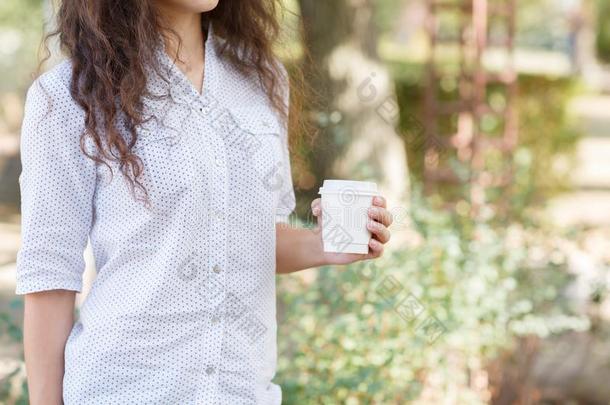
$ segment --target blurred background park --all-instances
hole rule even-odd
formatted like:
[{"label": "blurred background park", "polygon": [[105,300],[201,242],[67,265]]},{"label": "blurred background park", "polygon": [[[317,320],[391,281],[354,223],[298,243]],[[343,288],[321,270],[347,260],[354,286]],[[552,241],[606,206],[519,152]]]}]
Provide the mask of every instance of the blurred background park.
[{"label": "blurred background park", "polygon": [[[309,224],[308,206],[324,178],[374,179],[381,184],[397,223],[386,255],[380,261],[356,264],[343,269],[324,268],[278,277],[279,365],[276,381],[282,385],[286,404],[610,404],[610,82],[610,0],[285,0],[284,33],[277,46],[289,71],[300,66],[312,91],[306,106],[308,118],[317,135],[293,142],[293,173],[298,205],[295,220]],[[19,135],[25,94],[37,65],[38,45],[45,29],[51,26],[52,6],[44,0],[1,0],[0,15],[0,404],[27,404],[22,355],[22,299],[14,295],[15,256],[19,246]],[[88,252],[88,283],[96,274]]]}]

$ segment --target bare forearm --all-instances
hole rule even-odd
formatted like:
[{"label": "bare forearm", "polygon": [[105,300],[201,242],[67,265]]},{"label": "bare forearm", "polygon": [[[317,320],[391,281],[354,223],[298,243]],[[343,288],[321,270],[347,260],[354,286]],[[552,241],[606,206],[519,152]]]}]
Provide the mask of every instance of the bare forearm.
[{"label": "bare forearm", "polygon": [[53,290],[25,295],[24,328],[24,346],[30,403],[34,405],[42,404],[59,405],[63,404],[62,395],[62,386],[64,371],[64,350],[66,341],[73,324],[75,292],[64,290]]},{"label": "bare forearm", "polygon": [[321,240],[319,230],[315,230],[300,228],[296,228],[286,224],[276,224],[276,273],[289,273],[314,267],[322,266],[326,263]]}]

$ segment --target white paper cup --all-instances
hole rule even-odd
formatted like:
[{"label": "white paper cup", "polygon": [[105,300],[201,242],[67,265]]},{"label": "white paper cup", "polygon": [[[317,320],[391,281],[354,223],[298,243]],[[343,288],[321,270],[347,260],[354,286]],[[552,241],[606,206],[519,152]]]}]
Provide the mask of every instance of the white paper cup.
[{"label": "white paper cup", "polygon": [[352,253],[366,254],[369,250],[368,245],[371,235],[366,226],[368,219],[368,210],[372,203],[372,199],[377,193],[377,184],[372,182],[337,180],[325,180],[319,191],[321,196],[322,218],[322,232],[324,251],[329,252]]}]

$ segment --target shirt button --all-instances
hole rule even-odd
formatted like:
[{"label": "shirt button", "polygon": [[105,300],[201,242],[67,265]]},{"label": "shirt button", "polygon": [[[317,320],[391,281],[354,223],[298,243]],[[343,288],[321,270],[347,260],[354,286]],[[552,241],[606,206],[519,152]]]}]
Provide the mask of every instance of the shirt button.
[{"label": "shirt button", "polygon": [[212,324],[217,324],[220,320],[221,319],[217,316],[213,316],[211,320]]},{"label": "shirt button", "polygon": [[217,157],[215,160],[216,165],[220,167],[224,166],[224,161],[221,157]]},{"label": "shirt button", "polygon": [[213,271],[216,273],[220,273],[221,271],[221,270],[220,266],[216,264],[216,265],[213,266]]},{"label": "shirt button", "polygon": [[211,375],[212,374],[215,372],[215,368],[212,366],[208,366],[205,371],[207,375]]}]

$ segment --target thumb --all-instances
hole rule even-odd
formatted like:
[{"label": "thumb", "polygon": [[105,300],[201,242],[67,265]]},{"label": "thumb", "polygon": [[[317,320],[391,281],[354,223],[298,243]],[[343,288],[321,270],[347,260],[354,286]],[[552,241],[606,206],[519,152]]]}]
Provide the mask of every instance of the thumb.
[{"label": "thumb", "polygon": [[311,206],[312,214],[316,217],[320,217],[321,215],[321,199],[320,198],[314,199],[311,204]]},{"label": "thumb", "polygon": [[311,202],[311,211],[313,215],[316,220],[316,224],[315,229],[319,231],[320,229],[321,231],[322,223],[322,210],[320,197],[316,199]]}]

